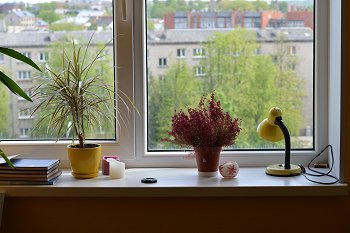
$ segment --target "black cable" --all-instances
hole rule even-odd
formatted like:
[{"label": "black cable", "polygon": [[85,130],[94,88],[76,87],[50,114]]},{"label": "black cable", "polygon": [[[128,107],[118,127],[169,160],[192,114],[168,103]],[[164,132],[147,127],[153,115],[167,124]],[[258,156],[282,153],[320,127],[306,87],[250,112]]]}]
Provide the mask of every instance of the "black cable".
[{"label": "black cable", "polygon": [[[302,171],[302,173],[301,173],[308,181],[319,184],[328,185],[334,184],[339,182],[339,178],[330,174],[332,172],[334,165],[334,160],[333,149],[332,145],[328,145],[317,155],[308,163],[307,168],[314,173],[310,173],[306,172],[306,171],[302,165],[298,165],[301,167]],[[315,170],[312,168],[311,167],[312,162],[322,154],[327,148],[330,148],[331,152],[331,166],[328,171],[326,173]],[[331,182],[322,182],[314,180],[313,180],[306,176],[321,177],[326,176],[331,178],[335,180]]]}]

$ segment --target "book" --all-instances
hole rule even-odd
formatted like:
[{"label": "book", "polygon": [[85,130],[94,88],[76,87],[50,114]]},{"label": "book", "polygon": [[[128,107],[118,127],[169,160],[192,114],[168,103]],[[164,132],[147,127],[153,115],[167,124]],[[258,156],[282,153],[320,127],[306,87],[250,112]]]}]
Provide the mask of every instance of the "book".
[{"label": "book", "polygon": [[57,166],[53,168],[55,169],[48,170],[51,172],[32,171],[24,171],[24,170],[17,173],[12,172],[10,173],[0,173],[0,180],[2,180],[2,178],[23,178],[21,177],[30,178],[45,178],[50,179],[50,177],[57,173],[59,170],[58,166]]},{"label": "book", "polygon": [[60,172],[57,176],[57,177],[51,179],[46,181],[32,181],[14,180],[0,180],[0,185],[52,185],[57,182],[57,181],[59,177],[62,173],[61,170]]},{"label": "book", "polygon": [[0,181],[35,181],[46,182],[51,180],[61,175],[63,171],[57,170],[57,172],[52,173],[46,176],[26,175],[28,176],[17,176],[14,174],[10,174],[13,176],[1,177],[0,176]]},{"label": "book", "polygon": [[16,170],[21,171],[19,170],[34,171],[47,171],[56,166],[59,164],[59,160],[54,160],[42,159],[44,160],[36,159],[17,159],[13,158],[15,159],[10,159],[14,166],[14,169],[10,167],[7,163],[0,164],[0,171],[3,170],[12,170],[12,171]]},{"label": "book", "polygon": [[0,167],[0,177],[1,175],[2,174],[22,174],[35,175],[33,174],[42,175],[48,174],[50,173],[57,169],[59,167],[58,163],[57,165],[53,167],[48,170],[27,170],[9,169],[1,169]]}]

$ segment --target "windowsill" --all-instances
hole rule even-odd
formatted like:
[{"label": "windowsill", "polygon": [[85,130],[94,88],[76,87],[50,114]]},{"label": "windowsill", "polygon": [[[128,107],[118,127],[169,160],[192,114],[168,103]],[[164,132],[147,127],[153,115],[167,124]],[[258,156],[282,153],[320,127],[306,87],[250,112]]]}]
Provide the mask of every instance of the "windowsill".
[{"label": "windowsill", "polygon": [[[224,179],[219,175],[216,177],[198,177],[196,168],[132,168],[126,170],[126,176],[122,179],[110,179],[110,177],[100,174],[97,178],[91,179],[81,180],[73,178],[68,170],[64,172],[57,182],[53,185],[43,185],[39,186],[29,185],[0,185],[0,192],[9,197],[220,197],[285,196],[341,196],[348,195],[348,188],[347,184],[322,185],[315,184],[308,181],[302,176],[292,177],[277,177],[269,176],[264,173],[264,168],[241,168],[237,177],[232,179]],[[157,178],[158,182],[153,184],[144,184],[139,181],[146,177],[153,177]]]}]

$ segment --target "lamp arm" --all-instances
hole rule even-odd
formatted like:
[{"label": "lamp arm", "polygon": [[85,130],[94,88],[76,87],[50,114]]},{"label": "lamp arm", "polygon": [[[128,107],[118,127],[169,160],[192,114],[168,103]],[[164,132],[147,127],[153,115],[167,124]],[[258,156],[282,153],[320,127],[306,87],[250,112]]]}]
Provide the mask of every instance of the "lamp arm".
[{"label": "lamp arm", "polygon": [[288,130],[284,123],[283,124],[282,117],[276,117],[275,122],[275,124],[279,126],[283,133],[285,141],[285,169],[291,169],[290,160],[291,144],[290,139],[290,135]]}]

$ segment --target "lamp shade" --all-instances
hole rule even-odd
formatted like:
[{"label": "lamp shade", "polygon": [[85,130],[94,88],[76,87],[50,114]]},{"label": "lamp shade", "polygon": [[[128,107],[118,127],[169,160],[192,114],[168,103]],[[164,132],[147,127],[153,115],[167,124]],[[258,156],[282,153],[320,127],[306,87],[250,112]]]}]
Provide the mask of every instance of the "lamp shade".
[{"label": "lamp shade", "polygon": [[277,142],[283,139],[284,137],[283,133],[279,126],[275,123],[276,121],[276,117],[281,117],[282,113],[281,109],[275,107],[270,110],[268,118],[265,119],[258,125],[257,130],[258,135],[262,138],[269,141],[276,142]]}]

